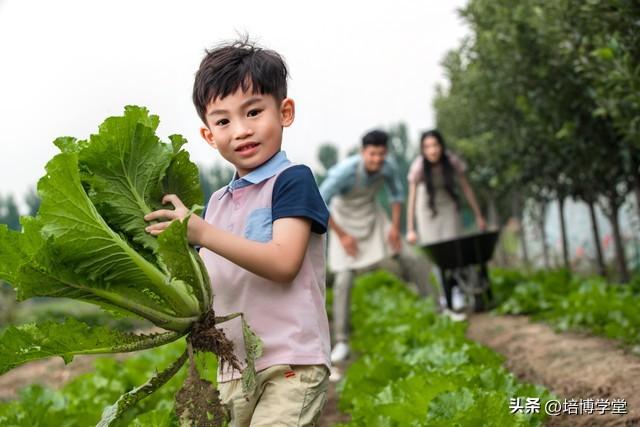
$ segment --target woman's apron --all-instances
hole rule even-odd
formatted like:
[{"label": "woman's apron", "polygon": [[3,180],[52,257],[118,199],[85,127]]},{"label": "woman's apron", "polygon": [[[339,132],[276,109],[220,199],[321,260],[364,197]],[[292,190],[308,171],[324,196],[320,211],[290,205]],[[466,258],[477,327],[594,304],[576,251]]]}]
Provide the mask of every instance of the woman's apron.
[{"label": "woman's apron", "polygon": [[438,241],[450,239],[458,237],[462,234],[463,229],[460,213],[453,199],[447,191],[445,185],[444,178],[442,173],[433,173],[432,178],[436,194],[435,201],[435,205],[437,212],[436,216],[432,218],[432,212],[429,206],[425,181],[421,180],[418,184],[416,190],[416,206],[415,210],[416,228],[420,245],[430,244]]},{"label": "woman's apron", "polygon": [[355,183],[352,189],[346,194],[336,196],[331,200],[330,211],[333,221],[357,240],[358,252],[355,257],[349,256],[344,249],[337,234],[331,228],[329,232],[328,253],[328,261],[330,270],[335,272],[365,268],[369,267],[385,258],[391,254],[390,245],[387,244],[387,233],[390,227],[390,222],[382,206],[376,202],[376,194],[384,184],[384,175],[378,174],[367,186],[364,168],[361,162],[357,167]]}]

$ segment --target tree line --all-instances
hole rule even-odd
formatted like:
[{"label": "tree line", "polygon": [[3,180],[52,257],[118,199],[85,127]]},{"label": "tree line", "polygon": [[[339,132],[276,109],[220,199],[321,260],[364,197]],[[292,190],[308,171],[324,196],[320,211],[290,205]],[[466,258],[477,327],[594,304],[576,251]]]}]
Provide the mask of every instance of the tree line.
[{"label": "tree line", "polygon": [[[632,0],[471,0],[459,13],[472,32],[442,60],[448,82],[438,88],[434,104],[438,126],[469,162],[471,179],[487,204],[504,218],[513,214],[521,218],[526,206],[537,222],[544,241],[544,220],[549,202],[558,201],[564,262],[569,268],[569,260],[564,205],[569,198],[584,202],[589,208],[598,267],[601,274],[606,273],[595,212],[596,204],[604,211],[611,224],[618,272],[621,281],[627,281],[629,276],[620,221],[620,208],[632,196],[640,210],[640,3]],[[523,236],[523,255],[527,257],[526,240]],[[544,245],[544,256],[548,266],[548,251]]]}]

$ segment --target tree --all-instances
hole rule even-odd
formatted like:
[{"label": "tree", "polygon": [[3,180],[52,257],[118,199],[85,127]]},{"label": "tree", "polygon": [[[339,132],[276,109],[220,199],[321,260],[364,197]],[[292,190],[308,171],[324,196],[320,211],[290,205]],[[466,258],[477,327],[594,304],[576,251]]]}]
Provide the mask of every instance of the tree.
[{"label": "tree", "polygon": [[323,169],[315,172],[315,176],[318,186],[322,183],[326,177],[328,170],[336,164],[337,164],[339,157],[338,153],[338,149],[334,143],[326,142],[321,144],[317,152],[317,157]]},{"label": "tree", "polygon": [[25,202],[28,207],[28,212],[26,213],[30,216],[34,216],[37,214],[40,204],[40,199],[36,192],[34,188],[31,188],[25,196]]},{"label": "tree", "polygon": [[208,201],[212,194],[219,189],[224,187],[229,184],[235,172],[229,168],[218,164],[214,164],[208,169],[201,167],[199,168],[200,172],[200,181],[205,201]]},{"label": "tree", "polygon": [[[640,4],[623,0],[594,1],[563,0],[551,3],[540,0],[471,0],[461,13],[473,31],[459,48],[449,53],[443,62],[449,82],[447,90],[440,89],[435,104],[439,128],[453,136],[454,143],[470,160],[471,168],[489,172],[485,177],[471,169],[470,177],[491,190],[494,198],[520,200],[530,197],[542,205],[555,198],[560,205],[564,265],[569,266],[565,220],[562,208],[567,197],[579,199],[590,205],[603,201],[614,230],[617,257],[621,278],[626,279],[626,262],[617,219],[619,208],[633,187],[640,203],[639,94],[640,44],[637,26],[640,16]],[[599,233],[594,222],[594,235]]]},{"label": "tree", "polygon": [[325,173],[338,162],[338,150],[336,146],[329,142],[321,144],[318,150],[318,159],[321,164],[323,168]]},{"label": "tree", "polygon": [[20,214],[18,208],[12,195],[3,198],[0,195],[0,223],[7,224],[11,229],[16,230],[20,230],[20,221],[19,223]]}]

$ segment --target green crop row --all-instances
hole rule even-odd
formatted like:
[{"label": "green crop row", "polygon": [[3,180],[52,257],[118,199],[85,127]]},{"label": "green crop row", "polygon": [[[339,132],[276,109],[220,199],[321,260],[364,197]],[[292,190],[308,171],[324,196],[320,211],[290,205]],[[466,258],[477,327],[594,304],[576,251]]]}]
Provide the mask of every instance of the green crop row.
[{"label": "green crop row", "polygon": [[[146,382],[150,376],[171,364],[185,349],[184,339],[156,349],[142,351],[124,361],[106,357],[96,358],[94,371],[78,376],[58,390],[54,390],[38,385],[32,385],[21,391],[19,399],[0,404],[0,426],[8,427],[83,427],[96,425],[100,419],[103,409],[114,402],[122,394]],[[128,412],[119,425],[137,427],[145,426],[162,427],[178,426],[178,420],[173,411],[174,397],[184,380],[187,371],[184,367],[177,375],[155,393],[142,401]],[[215,357],[209,354],[199,355],[199,370],[209,381],[215,381],[216,363]]]},{"label": "green crop row", "polygon": [[493,269],[491,273],[491,279],[498,303],[497,312],[503,314],[520,314],[531,315],[533,319],[547,322],[561,330],[582,330],[620,340],[631,345],[640,343],[640,276],[627,284],[612,284],[600,277],[586,278],[571,274],[565,270],[530,273],[508,270]]},{"label": "green crop row", "polygon": [[544,420],[543,410],[536,413],[512,413],[509,402],[513,398],[540,398],[541,408],[553,396],[540,386],[521,383],[502,367],[503,358],[496,353],[465,338],[466,323],[457,323],[437,314],[432,300],[419,298],[394,276],[384,272],[377,272],[360,278],[354,287],[352,299],[352,316],[353,332],[351,345],[360,357],[347,369],[345,378],[338,386],[340,397],[340,408],[351,415],[350,426],[540,426]]}]

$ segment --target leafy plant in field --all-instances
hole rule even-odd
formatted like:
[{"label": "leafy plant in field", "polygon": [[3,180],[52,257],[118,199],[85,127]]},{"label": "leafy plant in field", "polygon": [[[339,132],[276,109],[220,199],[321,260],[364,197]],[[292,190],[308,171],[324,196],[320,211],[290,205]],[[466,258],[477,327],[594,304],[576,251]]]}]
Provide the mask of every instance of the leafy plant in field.
[{"label": "leafy plant in field", "polygon": [[503,314],[527,314],[551,324],[561,330],[578,329],[620,340],[629,344],[636,344],[640,342],[640,312],[636,309],[640,303],[640,296],[637,290],[636,279],[629,285],[619,285],[607,283],[602,277],[582,278],[576,275],[572,276],[565,271],[540,272],[529,274],[497,269],[491,272],[492,282],[502,289],[503,299],[496,311]]},{"label": "leafy plant in field", "polygon": [[[168,366],[185,351],[185,343],[183,339],[161,347],[142,351],[123,361],[105,357],[96,359],[93,371],[76,377],[56,391],[37,385],[31,385],[21,391],[18,399],[0,405],[0,425],[15,427],[42,427],[55,426],[78,427],[94,425],[100,420],[103,408],[117,399],[120,395],[144,382],[153,375],[156,368],[163,369]],[[174,397],[188,374],[183,367],[167,384],[129,410],[118,423],[122,425],[133,426],[179,426],[179,421],[174,410]],[[202,377],[215,383],[216,371],[216,360],[210,352],[198,353],[197,361]]]},{"label": "leafy plant in field", "polygon": [[[46,174],[37,184],[41,203],[37,216],[21,218],[22,232],[16,232],[0,226],[0,278],[13,286],[20,301],[35,297],[64,297],[92,303],[119,317],[135,316],[148,320],[167,332],[142,335],[121,332],[105,326],[91,326],[73,319],[8,327],[0,336],[0,374],[31,360],[58,355],[69,363],[74,355],[125,352],[160,346],[187,335],[187,349],[166,369],[124,395],[104,410],[99,426],[112,426],[132,407],[170,380],[189,358],[190,364],[189,374],[177,398],[177,411],[184,425],[220,425],[227,416],[212,384],[200,378],[194,360],[194,352],[207,351],[215,353],[220,362],[241,370],[241,365],[234,355],[232,345],[214,325],[242,314],[218,318],[212,311],[213,296],[208,274],[197,253],[187,242],[186,222],[176,221],[156,239],[145,232],[144,215],[161,207],[162,194],[175,193],[195,212],[202,202],[198,170],[182,147],[187,141],[179,135],[169,136],[170,143],[164,143],[154,134],[160,120],[144,108],[128,106],[123,116],[108,118],[88,140],[79,141],[70,137],[59,138],[54,142],[61,152],[46,165]],[[260,354],[262,345],[243,320],[248,368],[243,371],[243,387],[252,388],[254,380],[253,360]]]},{"label": "leafy plant in field", "polygon": [[466,426],[488,425],[495,426],[539,426],[544,420],[543,414],[510,414],[508,399],[521,396],[540,397],[542,404],[552,396],[541,387],[520,383],[501,367],[503,359],[494,352],[465,338],[465,324],[453,322],[436,314],[432,301],[418,299],[396,278],[384,271],[359,278],[354,289],[352,310],[354,331],[352,338],[352,346],[360,356],[348,369],[345,379],[339,386],[341,408],[352,415],[350,426],[449,426],[453,425]]}]

